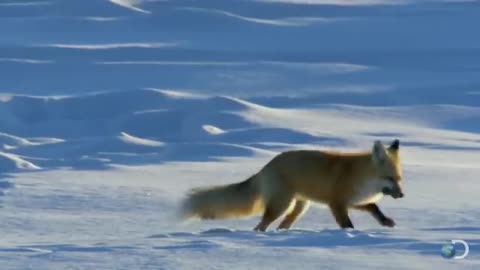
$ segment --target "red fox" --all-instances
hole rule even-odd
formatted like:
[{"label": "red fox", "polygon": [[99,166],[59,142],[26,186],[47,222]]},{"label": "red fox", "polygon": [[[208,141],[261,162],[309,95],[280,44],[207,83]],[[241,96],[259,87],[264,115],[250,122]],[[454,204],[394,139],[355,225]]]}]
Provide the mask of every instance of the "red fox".
[{"label": "red fox", "polygon": [[376,140],[371,151],[344,153],[328,151],[301,150],[284,152],[276,156],[257,173],[243,182],[222,186],[211,187],[193,190],[184,201],[182,205],[182,213],[184,218],[219,219],[244,217],[263,213],[261,220],[254,230],[259,231],[265,231],[270,224],[280,217],[285,216],[277,229],[289,229],[296,220],[307,210],[310,200],[328,205],[338,225],[342,228],[354,228],[347,211],[351,208],[366,211],[372,215],[381,225],[391,227],[395,226],[395,222],[390,218],[384,215],[376,203],[385,195],[389,195],[396,199],[404,196],[402,189],[402,173],[399,152],[400,140],[396,140],[387,148],[380,142]]}]

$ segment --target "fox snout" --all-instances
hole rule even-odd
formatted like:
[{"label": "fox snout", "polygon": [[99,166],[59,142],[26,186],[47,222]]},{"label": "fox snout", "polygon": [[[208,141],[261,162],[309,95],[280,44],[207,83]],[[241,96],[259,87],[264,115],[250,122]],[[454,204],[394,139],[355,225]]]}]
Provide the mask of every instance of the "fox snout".
[{"label": "fox snout", "polygon": [[385,187],[382,189],[382,193],[385,195],[389,195],[393,197],[394,199],[403,198],[404,196],[404,194],[400,187],[396,187],[388,188],[390,187]]},{"label": "fox snout", "polygon": [[404,193],[400,190],[396,191],[395,190],[392,194],[392,197],[396,199],[401,198],[405,197],[404,196]]}]

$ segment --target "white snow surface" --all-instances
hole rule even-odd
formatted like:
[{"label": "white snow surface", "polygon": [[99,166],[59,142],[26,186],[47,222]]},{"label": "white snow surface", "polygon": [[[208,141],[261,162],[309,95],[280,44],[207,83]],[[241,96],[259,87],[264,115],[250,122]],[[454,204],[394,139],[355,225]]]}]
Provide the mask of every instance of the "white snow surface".
[{"label": "white snow surface", "polygon": [[[0,33],[4,38],[0,42],[0,269],[402,269],[480,269],[480,181],[480,39],[474,26],[480,25],[479,1],[301,0],[191,1],[123,0],[79,1],[8,0],[0,3]],[[231,220],[178,222],[177,217],[180,202],[190,188],[239,182],[261,169],[275,154],[292,149],[332,149],[347,151],[370,149],[375,139],[387,143],[399,138],[404,172],[405,199],[384,198],[378,203],[386,215],[396,220],[396,228],[383,228],[366,213],[351,211],[354,230],[340,230],[327,207],[315,204],[290,231],[275,231],[275,223],[265,234],[251,231],[260,217]],[[471,253],[463,260],[443,259],[439,250],[453,238],[468,241]]]}]

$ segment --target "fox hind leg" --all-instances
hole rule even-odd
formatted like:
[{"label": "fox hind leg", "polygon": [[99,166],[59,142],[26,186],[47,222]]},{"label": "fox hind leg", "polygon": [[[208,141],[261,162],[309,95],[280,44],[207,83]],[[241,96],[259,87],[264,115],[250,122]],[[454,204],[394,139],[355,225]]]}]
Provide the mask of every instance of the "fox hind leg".
[{"label": "fox hind leg", "polygon": [[350,219],[348,215],[348,209],[349,208],[344,205],[338,204],[329,204],[332,213],[335,218],[336,221],[339,226],[344,229],[347,228],[354,228],[353,224]]},{"label": "fox hind leg", "polygon": [[289,229],[295,221],[299,218],[305,213],[309,206],[310,202],[306,200],[297,199],[294,203],[295,204],[293,210],[288,214],[285,217],[278,227],[277,229]]},{"label": "fox hind leg", "polygon": [[267,202],[265,207],[265,211],[262,218],[260,222],[254,229],[256,231],[265,231],[269,225],[281,216],[288,210],[294,199],[292,195],[284,195],[280,197],[275,197]]}]

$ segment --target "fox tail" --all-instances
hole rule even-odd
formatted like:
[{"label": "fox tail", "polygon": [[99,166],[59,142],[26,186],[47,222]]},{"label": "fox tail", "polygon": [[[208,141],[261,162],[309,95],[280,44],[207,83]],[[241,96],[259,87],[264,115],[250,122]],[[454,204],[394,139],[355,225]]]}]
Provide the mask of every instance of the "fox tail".
[{"label": "fox tail", "polygon": [[255,175],[242,182],[226,185],[195,189],[191,191],[181,205],[181,215],[182,219],[198,218],[203,219],[224,219],[245,217],[261,213],[264,207],[261,197],[258,183],[256,175]]}]

